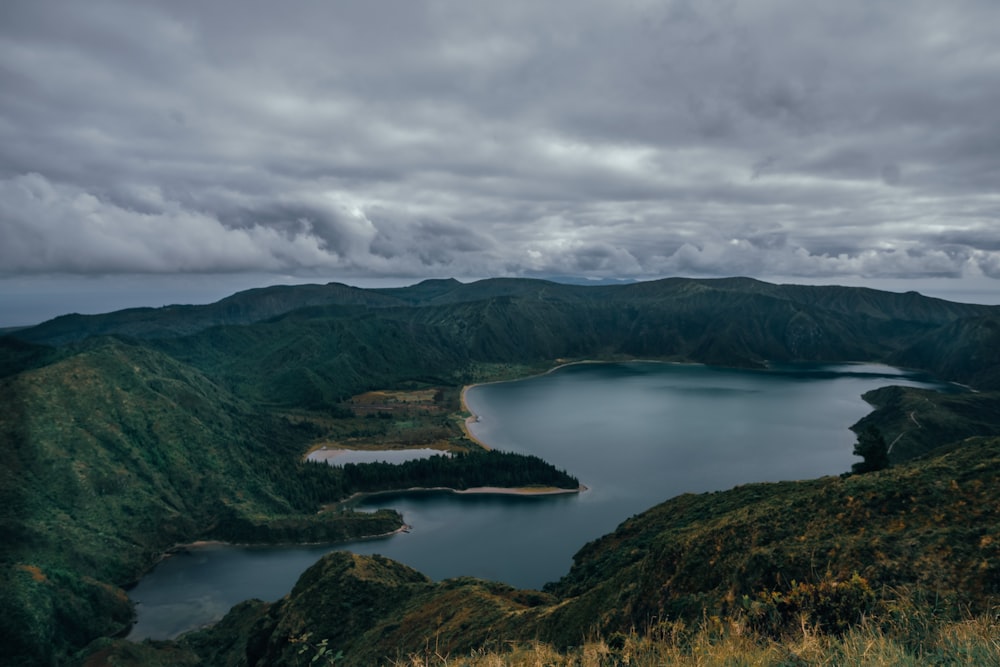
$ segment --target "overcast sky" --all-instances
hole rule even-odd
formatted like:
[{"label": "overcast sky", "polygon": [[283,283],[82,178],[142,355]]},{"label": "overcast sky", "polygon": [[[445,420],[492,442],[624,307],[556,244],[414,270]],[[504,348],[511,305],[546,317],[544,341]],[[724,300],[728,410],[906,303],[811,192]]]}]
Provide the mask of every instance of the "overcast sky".
[{"label": "overcast sky", "polygon": [[411,283],[426,277],[545,276],[646,279],[668,276],[749,276],[784,282],[866,284],[1000,302],[1000,1],[861,1],[455,2],[41,1],[2,0],[0,15],[0,326],[25,323],[67,311],[95,312],[137,303],[208,301],[245,287],[282,282]]}]

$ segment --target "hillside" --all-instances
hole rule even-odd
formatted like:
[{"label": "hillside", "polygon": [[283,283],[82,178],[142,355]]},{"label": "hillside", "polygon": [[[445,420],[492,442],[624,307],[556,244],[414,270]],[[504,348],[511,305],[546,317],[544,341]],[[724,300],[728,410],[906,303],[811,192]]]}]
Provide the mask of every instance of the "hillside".
[{"label": "hillside", "polygon": [[[693,361],[726,366],[759,367],[769,361],[890,360],[909,361],[908,366],[946,371],[940,376],[965,383],[977,378],[979,388],[1000,388],[1000,380],[979,366],[938,364],[911,351],[942,328],[958,326],[997,309],[949,303],[918,296],[858,290],[852,309],[850,295],[839,288],[791,288],[750,281],[708,281],[672,280],[621,286],[579,287],[536,281],[491,280],[470,284],[421,285],[390,291],[393,299],[413,301],[414,306],[382,305],[375,307],[328,305],[297,309],[253,325],[211,327],[192,335],[151,340],[158,349],[196,367],[246,400],[278,405],[332,406],[350,395],[401,380],[449,384],[469,382],[468,368],[474,363],[524,363],[544,365],[566,358],[642,358]],[[902,320],[894,315],[915,301],[914,317]],[[972,345],[988,354],[990,341],[974,341]]]},{"label": "hillside", "polygon": [[946,443],[973,437],[1000,433],[1000,392],[965,392],[945,393],[907,387],[889,386],[867,392],[863,398],[876,409],[851,428],[859,434],[870,425],[875,426],[885,438],[889,448],[889,459],[895,462],[906,461],[928,453]]},{"label": "hillside", "polygon": [[381,296],[375,292],[336,283],[323,285],[276,286],[247,290],[208,305],[171,305],[158,308],[132,308],[105,314],[93,315],[68,314],[60,316],[36,326],[16,331],[17,336],[26,341],[62,344],[79,341],[91,336],[115,334],[143,338],[156,338],[190,334],[212,326],[227,324],[248,324],[260,321],[297,309],[317,305],[352,305],[375,306],[401,304],[399,300]]},{"label": "hillside", "polygon": [[14,332],[21,339],[35,342],[61,344],[96,335],[119,334],[137,337],[164,337],[191,334],[212,326],[260,322],[299,309],[314,306],[359,306],[370,309],[397,306],[442,306],[507,298],[541,302],[575,304],[590,302],[647,303],[718,294],[738,294],[748,298],[766,297],[839,314],[893,320],[940,324],[997,312],[993,307],[954,303],[912,293],[899,294],[862,288],[786,285],[776,285],[746,278],[712,279],[669,278],[656,281],[618,285],[580,286],[533,279],[492,278],[466,284],[453,280],[429,280],[403,288],[362,289],[340,284],[276,286],[243,291],[212,304],[200,306],[175,305],[158,308],[136,308],[98,315],[64,315],[39,325]]},{"label": "hillside", "polygon": [[[42,646],[55,654],[129,627],[133,611],[119,587],[131,581],[173,544],[228,533],[259,518],[314,514],[317,503],[341,496],[338,479],[308,476],[296,460],[299,447],[288,430],[213,384],[198,372],[154,351],[112,341],[94,345],[51,364],[0,380],[0,439],[4,444],[0,469],[0,525],[3,533],[0,548],[3,655],[35,654]],[[399,524],[398,515],[314,518],[299,533],[341,538],[394,530]]]},{"label": "hillside", "polygon": [[942,377],[952,378],[978,388],[1000,388],[1000,317],[995,311],[987,316],[962,318],[930,331],[889,358],[890,363],[906,366],[924,368]]},{"label": "hillside", "polygon": [[[577,286],[534,280],[428,281],[406,288],[364,290],[336,284],[274,287],[245,291],[211,305],[128,310],[102,315],[68,315],[0,338],[0,484],[1,654],[10,663],[63,662],[94,639],[127,629],[133,613],[121,587],[136,579],[172,544],[205,538],[251,541],[327,541],[394,530],[399,516],[316,513],[320,505],[359,491],[465,478],[515,485],[555,479],[572,488],[574,479],[539,460],[510,464],[499,455],[435,462],[433,472],[417,464],[351,476],[325,466],[300,463],[303,452],[318,442],[348,438],[415,440],[398,429],[411,428],[465,452],[474,447],[458,431],[457,389],[469,382],[545,369],[565,359],[659,359],[756,368],[772,361],[884,361],[928,370],[941,378],[970,384],[983,393],[943,396],[884,389],[865,398],[880,409],[869,418],[894,443],[890,458],[898,464],[977,435],[949,455],[983,473],[975,457],[992,462],[998,426],[997,308],[853,288],[789,286],[738,278],[721,280],[672,279],[625,285]],[[382,572],[424,592],[412,598],[445,619],[470,594],[511,638],[532,627],[555,643],[580,641],[580,629],[598,625],[610,631],[658,610],[681,616],[726,600],[721,613],[732,611],[735,586],[778,586],[772,565],[742,565],[735,554],[729,583],[673,578],[667,598],[639,575],[682,556],[650,551],[669,528],[654,510],[635,529],[586,547],[573,571],[547,593],[514,591],[482,581],[432,585],[390,563],[330,567]],[[683,531],[693,554],[714,539],[710,522],[744,520],[756,526],[780,508],[843,503],[868,476],[677,499],[667,512],[688,518]],[[442,413],[411,419],[369,420],[351,413],[350,397],[384,388],[421,389],[447,397]],[[748,526],[728,536],[801,577],[802,557],[784,532],[759,549]],[[844,517],[820,511],[801,535],[824,554]],[[263,608],[249,603],[220,627],[268,642],[278,629],[249,631]],[[995,516],[956,509],[954,531],[993,530]],[[891,552],[857,546],[831,576],[843,577],[866,556],[883,565]],[[412,625],[378,629],[406,644],[429,630],[418,604]],[[932,487],[950,484],[949,465],[922,463],[911,473]],[[457,646],[476,646],[478,621],[460,615],[452,631]],[[900,553],[886,581],[926,586]],[[982,579],[955,579],[955,585],[989,591],[994,571],[986,556]],[[870,477],[901,489],[901,467]],[[283,604],[305,619],[312,615],[295,596]],[[615,591],[615,605],[601,608],[601,595],[585,591]],[[221,636],[207,634],[205,650],[220,651]],[[309,579],[320,592],[332,574]],[[276,640],[262,655],[286,651]],[[625,578],[605,579],[614,564]],[[344,644],[366,643],[338,633]],[[757,494],[768,502],[751,512]],[[908,521],[897,537],[911,539]],[[380,623],[376,609],[363,621]],[[266,608],[275,619],[284,607]]]}]

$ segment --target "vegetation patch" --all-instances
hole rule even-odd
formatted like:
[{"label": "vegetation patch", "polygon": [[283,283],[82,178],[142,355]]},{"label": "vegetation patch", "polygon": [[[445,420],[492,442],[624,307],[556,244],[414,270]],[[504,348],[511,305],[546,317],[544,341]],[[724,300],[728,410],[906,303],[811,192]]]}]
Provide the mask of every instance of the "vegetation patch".
[{"label": "vegetation patch", "polygon": [[391,390],[385,389],[367,392],[353,396],[345,403],[355,416],[364,416],[383,413],[411,415],[418,413],[442,414],[446,409],[444,403],[445,393],[443,388],[428,388],[412,390]]}]

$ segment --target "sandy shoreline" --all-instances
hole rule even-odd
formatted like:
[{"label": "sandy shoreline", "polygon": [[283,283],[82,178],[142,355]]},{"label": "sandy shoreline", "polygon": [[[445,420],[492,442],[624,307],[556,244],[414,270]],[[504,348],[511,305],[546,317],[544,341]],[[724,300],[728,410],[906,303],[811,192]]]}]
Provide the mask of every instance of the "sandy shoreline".
[{"label": "sandy shoreline", "polygon": [[[469,408],[466,397],[466,392],[473,388],[493,384],[512,382],[546,375],[563,368],[576,365],[593,364],[622,363],[621,361],[577,360],[560,363],[544,371],[520,377],[476,383],[464,386],[460,393],[460,405],[462,411],[467,412],[471,415],[462,421],[462,428],[467,438],[487,450],[492,450],[489,446],[471,433],[470,424],[479,421],[479,417]],[[630,359],[629,362],[640,361],[647,363],[660,363],[671,364],[684,362],[678,362],[655,360]]]},{"label": "sandy shoreline", "polygon": [[[522,377],[476,383],[464,386],[460,393],[460,404],[461,410],[470,414],[462,422],[462,428],[466,437],[489,452],[492,448],[484,442],[472,434],[470,425],[480,420],[479,416],[469,408],[466,396],[467,391],[475,387],[506,382],[510,382],[547,375],[563,368],[574,365],[616,363],[612,361],[590,360],[579,360],[560,363],[544,371]],[[454,491],[456,493],[487,493],[533,495],[575,493],[590,490],[582,483],[577,490],[556,489],[543,491],[534,491],[528,488],[516,489],[506,489],[499,487],[480,487],[476,490]],[[652,363],[676,363],[678,362],[655,361]]]},{"label": "sandy shoreline", "polygon": [[469,409],[466,399],[466,391],[471,388],[480,385],[475,384],[464,386],[460,394],[460,403],[462,411],[470,413],[468,417],[462,420],[461,427],[466,438],[474,442],[486,451],[491,451],[491,448],[484,442],[472,434],[470,424],[477,422],[480,418],[476,414]]},{"label": "sandy shoreline", "polygon": [[488,451],[492,448],[472,434],[469,424],[479,421],[479,417],[469,408],[466,398],[466,392],[470,389],[480,386],[509,382],[546,375],[564,367],[578,364],[597,363],[606,363],[606,362],[586,360],[568,362],[561,363],[547,370],[522,377],[500,380],[495,380],[467,385],[463,387],[460,393],[460,404],[462,411],[468,412],[470,416],[463,420],[462,427],[466,437]]}]

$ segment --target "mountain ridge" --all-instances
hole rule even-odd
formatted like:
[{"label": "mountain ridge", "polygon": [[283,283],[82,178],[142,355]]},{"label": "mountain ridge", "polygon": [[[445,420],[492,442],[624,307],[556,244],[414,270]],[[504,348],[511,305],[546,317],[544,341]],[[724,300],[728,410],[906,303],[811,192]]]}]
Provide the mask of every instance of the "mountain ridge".
[{"label": "mountain ridge", "polygon": [[339,283],[296,285],[278,285],[241,291],[211,304],[201,305],[173,305],[156,308],[136,308],[95,315],[63,315],[34,326],[19,329],[12,334],[24,341],[57,344],[79,340],[81,336],[119,334],[141,337],[191,334],[214,325],[256,323],[303,307],[330,305],[356,305],[370,307],[437,305],[475,301],[504,296],[547,299],[573,302],[593,298],[669,298],[694,290],[709,290],[767,294],[805,304],[818,304],[840,313],[857,312],[860,300],[863,312],[882,317],[897,317],[899,313],[935,313],[935,323],[996,312],[997,307],[954,303],[910,292],[901,294],[868,289],[830,286],[777,285],[750,278],[729,278],[707,279],[671,278],[618,285],[572,285],[531,278],[490,278],[463,284],[455,279],[427,280],[405,288],[358,288]]}]

